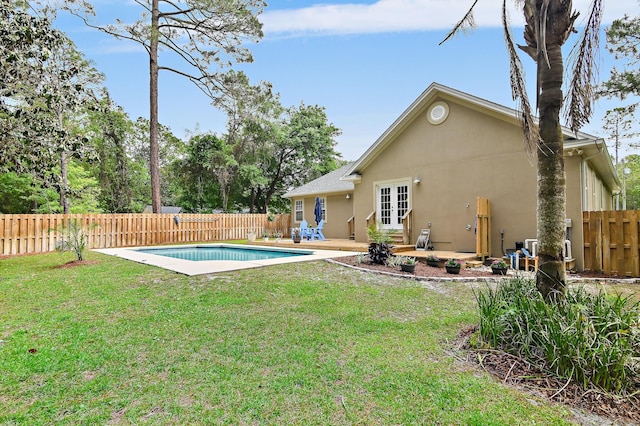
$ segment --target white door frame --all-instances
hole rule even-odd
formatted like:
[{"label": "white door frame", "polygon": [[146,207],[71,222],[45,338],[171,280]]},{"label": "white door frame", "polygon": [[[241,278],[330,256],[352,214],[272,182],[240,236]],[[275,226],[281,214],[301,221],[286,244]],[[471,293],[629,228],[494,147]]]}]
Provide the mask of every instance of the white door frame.
[{"label": "white door frame", "polygon": [[374,183],[376,220],[381,229],[386,229],[390,230],[397,229],[402,229],[402,218],[406,212],[411,208],[411,178],[399,180]]}]

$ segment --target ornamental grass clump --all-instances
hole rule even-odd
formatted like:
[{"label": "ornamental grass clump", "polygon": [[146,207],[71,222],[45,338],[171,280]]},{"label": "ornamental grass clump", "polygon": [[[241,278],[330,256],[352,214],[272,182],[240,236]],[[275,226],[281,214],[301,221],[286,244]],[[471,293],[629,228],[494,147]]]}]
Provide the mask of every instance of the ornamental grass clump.
[{"label": "ornamental grass clump", "polygon": [[585,387],[594,386],[608,392],[624,395],[635,391],[638,384],[638,369],[636,361],[640,355],[640,337],[638,325],[640,314],[639,304],[619,295],[608,295],[603,292],[592,294],[581,288],[568,291],[565,302],[554,304],[546,303],[536,288],[534,281],[521,278],[515,278],[498,286],[495,290],[489,289],[476,292],[480,319],[479,331],[482,344],[516,355],[561,377],[569,378]]}]

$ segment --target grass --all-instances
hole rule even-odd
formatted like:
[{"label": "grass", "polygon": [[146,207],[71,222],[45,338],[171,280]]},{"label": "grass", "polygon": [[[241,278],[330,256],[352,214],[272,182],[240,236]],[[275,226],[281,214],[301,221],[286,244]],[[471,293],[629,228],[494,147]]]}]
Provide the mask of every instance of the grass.
[{"label": "grass", "polygon": [[0,261],[0,424],[274,424],[333,425],[446,424],[450,425],[571,424],[570,410],[518,392],[450,356],[450,343],[462,327],[478,322],[473,293],[468,285],[449,283],[431,289],[413,281],[360,273],[324,262],[307,262],[206,276],[190,277],[92,252],[85,257],[97,262],[68,269],[56,267],[72,259],[70,253],[12,257]]}]

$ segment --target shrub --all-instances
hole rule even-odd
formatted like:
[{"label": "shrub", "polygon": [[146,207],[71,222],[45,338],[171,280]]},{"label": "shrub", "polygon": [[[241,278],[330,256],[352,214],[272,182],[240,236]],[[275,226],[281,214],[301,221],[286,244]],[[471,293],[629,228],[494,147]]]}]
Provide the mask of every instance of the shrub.
[{"label": "shrub", "polygon": [[570,378],[586,387],[593,385],[605,391],[623,394],[634,386],[637,373],[634,362],[640,354],[639,328],[637,324],[640,313],[639,304],[619,295],[609,296],[602,292],[595,294],[589,293],[582,288],[568,291],[566,301],[556,304],[547,304],[536,288],[534,281],[521,278],[515,278],[500,285],[494,290],[488,289],[475,293],[480,316],[480,339],[490,346],[521,357],[554,373],[561,377]]},{"label": "shrub", "polygon": [[83,253],[87,243],[88,236],[79,219],[71,219],[51,231],[59,233],[60,237],[56,244],[56,250],[61,251],[73,251],[76,255],[79,261],[83,261]]},{"label": "shrub", "polygon": [[390,244],[391,240],[390,231],[386,230],[381,230],[377,227],[372,225],[367,230],[368,236],[370,241],[368,249],[368,255],[372,262],[378,264],[386,264],[387,260],[392,256],[393,248]]}]

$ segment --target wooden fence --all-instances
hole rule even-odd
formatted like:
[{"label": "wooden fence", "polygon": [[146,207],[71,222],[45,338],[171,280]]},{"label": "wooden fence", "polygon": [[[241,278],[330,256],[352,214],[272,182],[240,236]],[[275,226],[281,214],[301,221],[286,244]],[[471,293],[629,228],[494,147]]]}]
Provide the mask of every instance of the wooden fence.
[{"label": "wooden fence", "polygon": [[584,257],[585,269],[610,274],[615,274],[619,276],[640,277],[640,268],[639,225],[640,211],[628,211],[621,211],[583,212]]},{"label": "wooden fence", "polygon": [[279,230],[288,236],[290,232],[290,215],[275,215],[271,222],[266,214],[84,214],[74,214],[6,215],[0,214],[0,255],[35,253],[54,251],[60,236],[56,230],[69,220],[80,220],[88,236],[87,248],[107,248],[179,243],[246,239],[249,231],[255,231],[260,237],[265,229],[272,234]]}]

